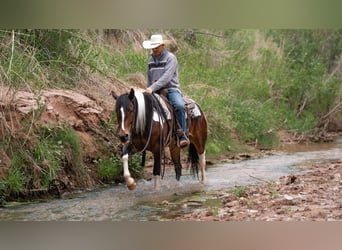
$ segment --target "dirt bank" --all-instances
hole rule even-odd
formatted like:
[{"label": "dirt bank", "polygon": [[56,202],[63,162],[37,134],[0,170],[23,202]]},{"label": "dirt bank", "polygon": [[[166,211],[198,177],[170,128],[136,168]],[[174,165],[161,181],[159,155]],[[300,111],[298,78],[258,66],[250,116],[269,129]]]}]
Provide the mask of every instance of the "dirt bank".
[{"label": "dirt bank", "polygon": [[120,144],[115,134],[114,126],[110,124],[115,103],[109,91],[123,92],[128,88],[120,82],[99,80],[95,78],[88,78],[88,82],[80,83],[77,88],[72,90],[62,89],[51,89],[43,90],[37,93],[27,90],[17,90],[4,86],[0,87],[0,181],[6,176],[11,166],[11,159],[18,151],[24,159],[25,165],[22,169],[26,177],[25,192],[20,194],[24,198],[28,196],[47,196],[50,190],[42,186],[42,173],[48,172],[51,168],[49,160],[39,162],[33,155],[34,150],[40,145],[38,133],[44,125],[50,128],[72,128],[75,133],[80,140],[82,150],[81,154],[84,170],[79,171],[69,164],[71,159],[62,159],[62,168],[57,172],[53,182],[63,186],[63,190],[57,192],[71,191],[77,189],[83,190],[95,187],[103,183],[97,172],[97,167],[94,161],[100,159],[106,159],[114,153],[118,152]]}]

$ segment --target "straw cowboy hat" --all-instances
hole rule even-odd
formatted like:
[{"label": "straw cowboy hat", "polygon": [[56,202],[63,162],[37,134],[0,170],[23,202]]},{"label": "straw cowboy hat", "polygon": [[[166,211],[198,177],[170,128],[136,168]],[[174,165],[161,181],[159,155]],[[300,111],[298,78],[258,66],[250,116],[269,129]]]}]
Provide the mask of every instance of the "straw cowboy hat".
[{"label": "straw cowboy hat", "polygon": [[144,41],[142,45],[145,49],[152,49],[157,47],[161,45],[161,44],[165,44],[166,41],[164,40],[163,39],[162,35],[158,34],[154,35],[152,35],[150,39],[151,40]]}]

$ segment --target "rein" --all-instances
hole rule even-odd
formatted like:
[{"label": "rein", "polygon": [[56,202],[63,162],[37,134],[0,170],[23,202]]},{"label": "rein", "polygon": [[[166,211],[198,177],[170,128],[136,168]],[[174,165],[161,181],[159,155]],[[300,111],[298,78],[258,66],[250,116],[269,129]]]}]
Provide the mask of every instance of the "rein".
[{"label": "rein", "polygon": [[[152,120],[150,123],[149,133],[147,141],[145,145],[142,150],[137,153],[143,153],[147,148],[150,142],[151,137],[152,133]],[[134,126],[134,130],[136,131],[136,125],[135,127],[137,117],[137,112],[134,113],[136,113],[136,116],[135,114],[133,122]],[[137,109],[137,105],[135,101],[134,104],[134,106],[135,112]],[[133,143],[131,141],[131,137],[128,139],[130,140],[130,144],[133,145]]]},{"label": "rein", "polygon": [[[161,173],[161,178],[163,178],[164,177],[166,165],[165,164],[165,149],[164,151],[165,146],[168,142],[170,133],[168,134],[166,142],[165,142],[164,138],[164,134],[162,130],[163,128],[161,121],[160,123],[159,121],[161,134],[160,137],[160,159],[162,156],[164,152],[163,168],[162,175]],[[165,112],[164,112],[160,102],[157,97],[153,94],[152,95],[157,104],[155,108],[160,119],[164,118],[164,119],[167,123],[167,118]]]},{"label": "rein", "polygon": [[149,135],[146,143],[143,149],[140,151],[138,152],[140,153],[144,152],[147,148],[150,142],[151,137],[152,133],[152,123],[151,121],[149,131]]},{"label": "rein", "polygon": [[[165,152],[164,148],[169,142],[172,132],[172,127],[169,123],[170,128],[171,128],[168,133],[168,134],[165,141],[165,139],[163,131],[162,119],[164,119],[167,123],[168,121],[167,117],[160,102],[157,97],[153,94],[151,95],[154,101],[155,105],[152,104],[153,110],[154,108],[157,113],[159,118],[160,132],[160,156],[161,158],[163,154],[164,155],[163,166],[163,170],[161,176],[163,179],[165,172],[165,167],[166,169],[165,162]],[[142,150],[141,150],[137,153],[141,153],[144,154],[150,142],[152,135],[153,118],[152,118],[149,124],[150,124],[149,129],[149,133],[146,144],[145,145]],[[136,124],[137,115],[134,118],[133,124]],[[136,105],[134,105],[135,110],[136,109]],[[136,130],[135,127],[134,125],[134,130]],[[130,143],[132,144],[131,140]]]}]

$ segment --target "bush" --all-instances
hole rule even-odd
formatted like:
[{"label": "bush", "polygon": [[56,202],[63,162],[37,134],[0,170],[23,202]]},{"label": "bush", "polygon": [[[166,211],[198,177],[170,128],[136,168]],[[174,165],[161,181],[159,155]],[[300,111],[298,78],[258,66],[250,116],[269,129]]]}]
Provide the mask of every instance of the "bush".
[{"label": "bush", "polygon": [[116,179],[121,175],[122,171],[122,162],[120,158],[115,156],[103,160],[101,159],[100,159],[94,162],[97,164],[98,171],[98,175],[105,181],[110,181]]},{"label": "bush", "polygon": [[249,101],[251,102],[238,103],[234,103],[232,107],[232,119],[234,123],[234,128],[239,134],[242,140],[246,142],[256,141],[257,140],[259,144],[266,146],[271,146],[277,142],[277,136],[272,131],[276,131],[276,127],[277,122],[273,113],[272,105],[262,104],[256,101]]}]

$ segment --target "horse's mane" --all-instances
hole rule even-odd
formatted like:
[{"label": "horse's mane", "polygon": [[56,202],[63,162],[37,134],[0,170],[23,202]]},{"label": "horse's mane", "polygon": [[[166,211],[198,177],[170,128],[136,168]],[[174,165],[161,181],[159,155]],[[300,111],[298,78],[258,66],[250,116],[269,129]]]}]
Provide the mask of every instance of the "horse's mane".
[{"label": "horse's mane", "polygon": [[145,98],[143,93],[139,91],[136,91],[134,92],[137,103],[137,108],[136,121],[135,128],[137,133],[143,135],[144,132],[146,127],[146,119],[147,121],[146,112],[146,107]]},{"label": "horse's mane", "polygon": [[[166,115],[159,102],[152,94],[144,93],[137,91],[135,91],[135,96],[137,108],[136,121],[135,125],[135,129],[137,133],[142,135],[145,133],[149,133],[152,128],[153,114],[155,110],[166,120]],[[149,124],[146,123],[149,122]]]},{"label": "horse's mane", "polygon": [[[145,93],[135,90],[134,93],[134,99],[132,100],[136,108],[134,129],[135,133],[140,135],[149,134],[152,126],[154,108],[160,105],[156,99],[150,94]],[[129,98],[130,100],[129,94],[124,94],[118,98],[117,103],[116,110],[119,114],[121,105],[126,111],[128,108]]]}]

